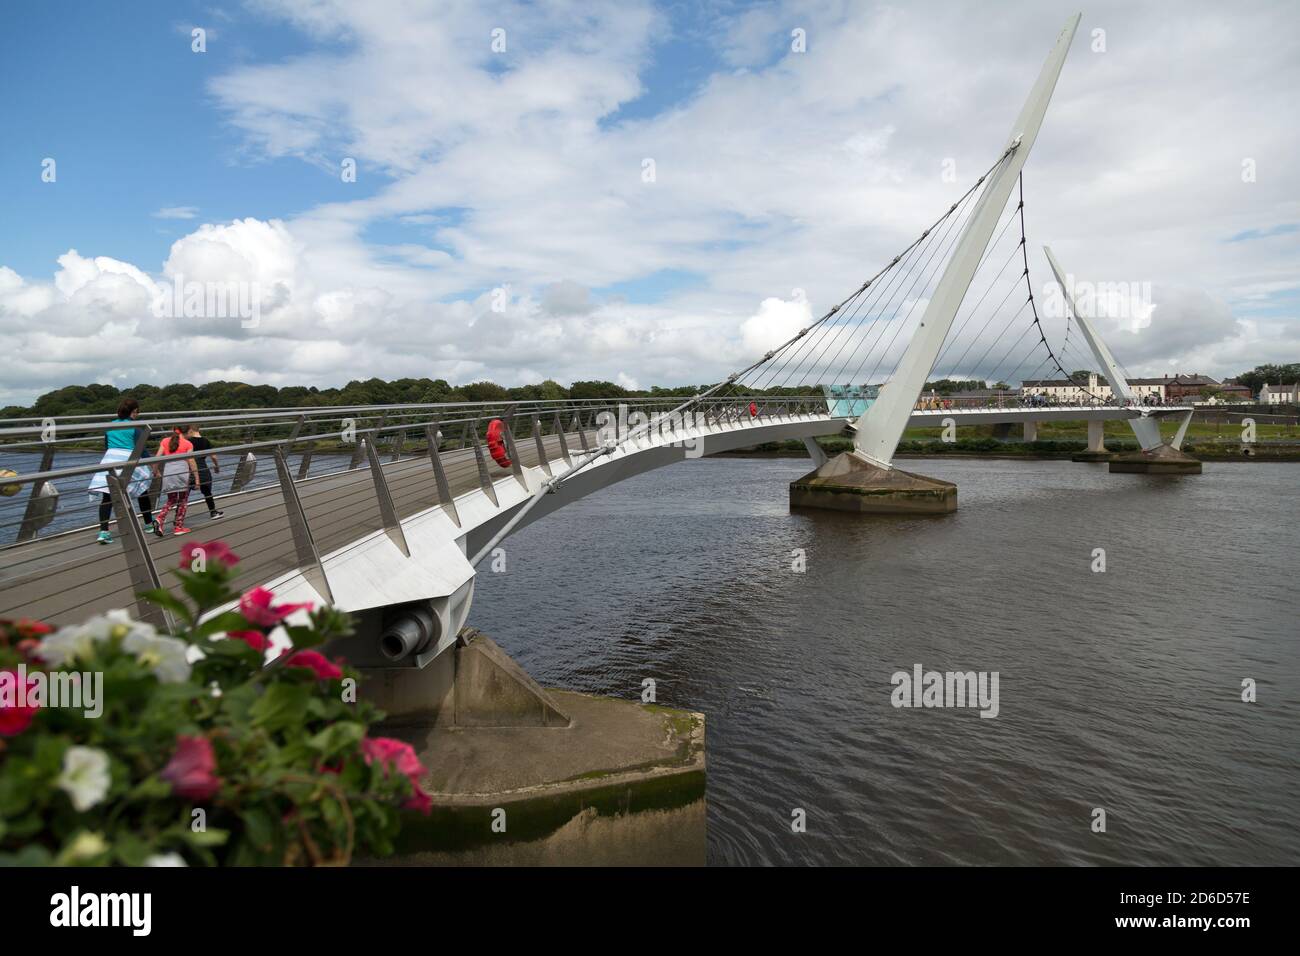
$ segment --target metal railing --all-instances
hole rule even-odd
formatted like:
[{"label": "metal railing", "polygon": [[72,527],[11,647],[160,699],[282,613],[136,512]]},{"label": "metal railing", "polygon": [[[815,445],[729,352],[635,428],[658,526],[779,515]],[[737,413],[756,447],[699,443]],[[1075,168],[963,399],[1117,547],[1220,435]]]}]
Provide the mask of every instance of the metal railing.
[{"label": "metal railing", "polygon": [[[620,440],[641,415],[648,421],[678,406],[681,398],[490,402],[188,412],[142,413],[132,422],[115,421],[107,415],[92,415],[0,420],[0,464],[11,468],[10,455],[41,455],[37,470],[0,478],[0,548],[30,541],[51,524],[60,507],[58,483],[103,472],[123,483],[140,467],[151,469],[154,501],[164,463],[238,456],[227,495],[262,487],[254,482],[258,454],[270,454],[287,463],[296,455],[297,467],[291,483],[357,469],[367,462],[378,475],[381,450],[392,462],[415,453],[407,444],[414,435],[414,448],[474,449],[476,459],[482,459],[488,423],[502,419],[516,477],[520,477],[516,441],[532,439],[544,471],[551,471],[540,441],[547,435],[560,435],[563,457],[568,458],[568,436],[585,447],[589,432],[605,423]],[[752,405],[756,416],[827,411],[822,396],[733,396],[704,399],[694,406],[694,416],[706,422],[747,414]],[[144,454],[151,443],[161,440],[174,426],[198,425],[205,437],[226,437],[208,449],[164,456]],[[104,433],[115,430],[135,430],[135,441],[129,458],[108,468],[99,460]],[[84,506],[65,509],[63,517],[85,513],[88,519],[80,525],[60,520],[57,531],[65,533],[93,526],[88,514],[99,506],[88,501]],[[57,455],[95,455],[96,461],[55,468]],[[16,492],[24,487],[29,489],[20,518],[10,501],[22,500]],[[313,467],[318,452],[329,453],[324,471]],[[124,514],[114,501],[114,512]]]}]

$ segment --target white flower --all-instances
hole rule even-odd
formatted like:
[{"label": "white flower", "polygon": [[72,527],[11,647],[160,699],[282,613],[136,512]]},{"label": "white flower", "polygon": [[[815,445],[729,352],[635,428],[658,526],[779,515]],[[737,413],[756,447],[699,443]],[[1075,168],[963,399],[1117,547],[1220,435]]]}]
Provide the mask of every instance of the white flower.
[{"label": "white flower", "polygon": [[79,657],[89,657],[93,652],[94,639],[82,625],[63,628],[43,638],[38,646],[37,655],[51,667],[63,667]]},{"label": "white flower", "polygon": [[150,626],[148,630],[133,628],[123,641],[123,648],[134,655],[139,663],[151,669],[155,676],[163,683],[180,683],[188,680],[191,672],[191,665],[188,659],[188,645],[179,639],[157,635]]},{"label": "white flower", "polygon": [[70,796],[74,809],[83,812],[104,800],[110,785],[109,758],[101,749],[82,746],[70,746],[64,755],[62,772],[57,781],[57,785]]},{"label": "white flower", "polygon": [[187,864],[182,856],[174,852],[169,853],[155,854],[146,858],[144,862],[144,866],[155,867],[186,867]]},{"label": "white flower", "polygon": [[38,656],[53,667],[62,667],[79,658],[86,658],[94,654],[94,645],[116,637],[124,639],[135,634],[150,638],[157,633],[151,624],[133,621],[127,611],[118,609],[92,618],[82,624],[63,628],[45,637],[39,645]]},{"label": "white flower", "polygon": [[70,860],[89,859],[100,855],[108,850],[109,846],[100,833],[96,832],[82,831],[67,845],[61,855],[62,859]]}]

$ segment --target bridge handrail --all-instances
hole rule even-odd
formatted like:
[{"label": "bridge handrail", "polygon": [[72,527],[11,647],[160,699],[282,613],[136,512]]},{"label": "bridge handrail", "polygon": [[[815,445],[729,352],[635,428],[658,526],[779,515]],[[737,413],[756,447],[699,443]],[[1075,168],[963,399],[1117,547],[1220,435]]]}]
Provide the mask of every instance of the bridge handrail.
[{"label": "bridge handrail", "polygon": [[[490,418],[499,416],[525,425],[531,432],[531,418],[537,417],[539,437],[558,420],[562,431],[572,434],[575,414],[579,431],[596,426],[599,411],[614,414],[618,408],[644,412],[649,423],[662,420],[680,397],[653,398],[453,403],[428,403],[388,406],[339,406],[328,409],[301,410],[295,417],[261,409],[229,415],[192,415],[182,418],[185,424],[215,425],[210,431],[290,426],[291,433],[163,456],[142,454],[155,428],[162,429],[169,420],[155,418],[124,421],[68,421],[76,415],[54,420],[57,428],[75,435],[45,440],[49,422],[0,428],[0,452],[43,453],[41,470],[0,478],[2,486],[31,486],[29,509],[21,518],[0,522],[0,530],[23,526],[18,540],[0,544],[6,550],[39,538],[41,525],[32,525],[32,506],[47,483],[110,471],[122,474],[143,466],[158,474],[165,463],[201,459],[220,454],[243,458],[250,453],[306,451],[319,442],[335,440],[349,443],[366,437],[377,446],[385,437],[436,428],[440,441],[468,443],[470,428],[476,441],[483,441],[481,430]],[[100,461],[59,468],[51,468],[57,445],[82,444],[106,432],[129,429],[137,432],[136,446],[128,460],[107,465]],[[819,396],[712,396],[698,403],[703,412],[727,407],[734,413],[760,400],[766,415],[777,409],[790,413],[825,412],[825,398]],[[359,419],[347,427],[302,435],[303,427],[342,417]],[[295,484],[326,478],[326,474],[308,475],[305,468],[289,480]],[[422,414],[431,409],[466,416],[449,418]],[[232,494],[255,490],[242,485],[237,474]],[[42,440],[4,443],[4,439],[20,438],[40,435]],[[629,431],[616,416],[618,431]],[[449,433],[464,426],[465,436]]]}]

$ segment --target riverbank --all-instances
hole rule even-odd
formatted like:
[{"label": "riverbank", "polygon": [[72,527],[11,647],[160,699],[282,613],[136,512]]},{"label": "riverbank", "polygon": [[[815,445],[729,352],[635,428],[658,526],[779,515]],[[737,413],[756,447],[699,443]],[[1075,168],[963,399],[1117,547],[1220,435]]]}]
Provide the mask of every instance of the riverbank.
[{"label": "riverbank", "polygon": [[[905,440],[899,443],[895,458],[908,459],[941,457],[987,459],[1067,460],[1087,449],[1087,442],[1080,440],[1041,440],[1033,442],[1003,441],[991,438],[958,439],[954,442]],[[1186,442],[1183,450],[1204,461],[1258,462],[1300,462],[1300,443]],[[808,454],[800,440],[770,443],[721,453],[725,457],[761,458],[805,458]],[[840,438],[817,440],[829,457],[852,449],[852,441]],[[1139,448],[1135,442],[1106,441],[1106,450],[1113,453],[1133,452]]]}]

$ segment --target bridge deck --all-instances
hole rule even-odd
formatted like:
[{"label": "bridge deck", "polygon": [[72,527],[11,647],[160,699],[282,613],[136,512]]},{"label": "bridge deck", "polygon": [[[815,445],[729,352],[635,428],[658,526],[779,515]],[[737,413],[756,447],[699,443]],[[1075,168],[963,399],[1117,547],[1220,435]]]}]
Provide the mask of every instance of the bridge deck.
[{"label": "bridge deck", "polygon": [[[117,542],[107,547],[95,542],[94,529],[79,529],[0,550],[0,617],[29,617],[61,624],[114,608],[131,606],[134,602],[129,551]],[[263,583],[298,566],[288,515],[278,483],[218,499],[227,516],[213,522],[202,507],[191,509],[193,534],[188,536],[144,537],[164,585],[180,591],[175,578],[165,572],[177,566],[180,546],[190,540],[222,539],[241,558],[235,583],[240,589]],[[294,483],[321,556],[337,552],[383,528],[371,471],[365,461],[356,469],[328,474]],[[399,518],[406,518],[441,503],[434,471],[427,453],[381,465]],[[472,447],[441,452],[452,498],[481,487]],[[519,463],[526,468],[540,464],[534,440],[517,441]],[[542,437],[549,461],[562,461],[558,435]],[[494,482],[512,475],[484,454],[489,478]],[[571,455],[582,448],[578,432],[566,433]],[[588,430],[586,439],[595,446],[595,432]],[[262,461],[260,467],[274,467],[272,462]],[[116,515],[112,527],[118,534]]]}]

